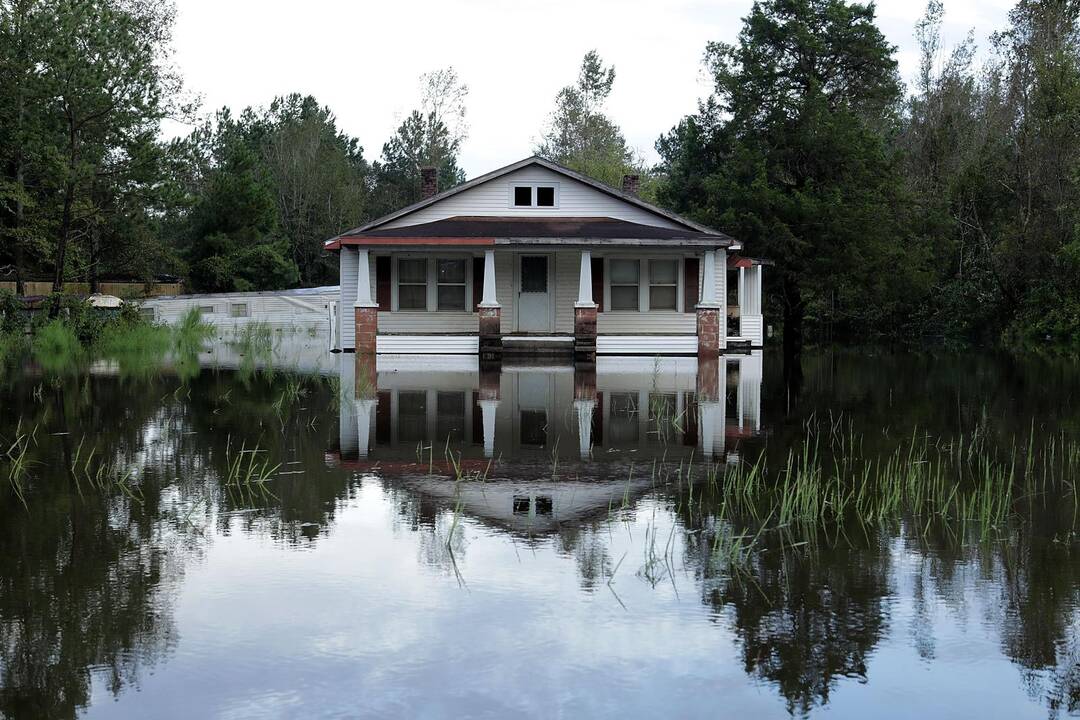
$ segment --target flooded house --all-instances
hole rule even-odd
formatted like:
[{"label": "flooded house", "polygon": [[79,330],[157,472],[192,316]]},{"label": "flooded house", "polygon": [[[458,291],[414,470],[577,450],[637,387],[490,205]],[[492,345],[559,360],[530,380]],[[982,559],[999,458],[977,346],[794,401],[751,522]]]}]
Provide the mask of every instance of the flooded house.
[{"label": "flooded house", "polygon": [[732,237],[646,202],[638,194],[639,177],[627,175],[620,190],[540,157],[529,157],[439,193],[435,169],[423,170],[423,200],[333,238],[325,246],[339,255],[341,283],[337,333],[341,350],[385,354],[471,354],[493,359],[503,354],[564,354],[587,360],[599,355],[716,355],[734,346],[760,348],[765,337],[761,301],[763,262],[742,254],[743,245]]}]

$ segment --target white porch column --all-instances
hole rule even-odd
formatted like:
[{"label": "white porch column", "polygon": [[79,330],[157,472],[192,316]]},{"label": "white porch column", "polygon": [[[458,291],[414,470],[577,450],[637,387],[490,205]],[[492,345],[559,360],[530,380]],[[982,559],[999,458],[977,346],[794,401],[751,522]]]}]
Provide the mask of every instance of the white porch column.
[{"label": "white porch column", "polygon": [[377,307],[372,295],[371,278],[368,249],[361,247],[358,251],[357,287],[354,307]]},{"label": "white porch column", "polygon": [[575,308],[594,308],[596,305],[593,300],[592,288],[593,284],[592,275],[591,250],[582,250],[580,256],[579,285],[579,292],[577,300],[575,304]]},{"label": "white porch column", "polygon": [[500,308],[496,296],[495,266],[494,249],[485,250],[484,261],[484,269],[483,292],[480,307],[491,308]]},{"label": "white porch column", "polygon": [[482,413],[483,435],[484,456],[491,459],[494,455],[495,437],[496,413],[500,401],[495,399],[479,400]]},{"label": "white porch column", "polygon": [[376,402],[375,398],[363,398],[355,400],[357,415],[356,419],[357,429],[357,443],[358,457],[365,458],[369,455],[370,443],[370,430],[372,414],[372,410],[375,406]]},{"label": "white porch column", "polygon": [[710,307],[711,306],[716,306],[718,302],[716,294],[716,252],[713,250],[708,250],[704,252],[702,287],[699,305]]},{"label": "white porch column", "polygon": [[582,460],[587,460],[591,453],[591,434],[593,415],[596,404],[596,400],[575,400],[574,404],[577,412],[579,440],[579,452]]},{"label": "white porch column", "polygon": [[746,272],[745,268],[740,266],[739,268],[738,283],[738,291],[737,295],[740,312],[740,315],[747,310],[748,304],[747,300],[748,294],[748,289]]}]

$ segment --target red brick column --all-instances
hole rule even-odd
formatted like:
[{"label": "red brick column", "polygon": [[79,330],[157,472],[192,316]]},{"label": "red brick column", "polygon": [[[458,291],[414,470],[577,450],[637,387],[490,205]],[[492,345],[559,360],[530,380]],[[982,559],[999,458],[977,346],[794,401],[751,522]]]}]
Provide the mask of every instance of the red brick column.
[{"label": "red brick column", "polygon": [[595,364],[583,363],[576,363],[574,369],[574,400],[580,400],[591,401],[596,399],[597,395],[596,385],[597,377]]},{"label": "red brick column", "polygon": [[355,360],[355,399],[363,399],[375,397],[377,393],[377,380],[376,361],[374,353],[357,353]]},{"label": "red brick column", "polygon": [[597,328],[597,309],[595,305],[591,307],[575,306],[575,338],[574,342],[575,360],[579,362],[595,362],[596,356]]},{"label": "red brick column", "polygon": [[502,349],[501,336],[501,308],[479,306],[478,310],[479,322],[479,349],[481,362],[500,362]]},{"label": "red brick column", "polygon": [[719,401],[719,360],[717,356],[707,357],[698,358],[696,389],[697,401],[701,403]]},{"label": "red brick column", "polygon": [[697,323],[698,353],[699,357],[718,357],[720,346],[720,308],[714,307],[697,306]]},{"label": "red brick column", "polygon": [[378,321],[378,307],[363,306],[354,308],[355,326],[355,353],[360,354],[376,354],[376,341]]},{"label": "red brick column", "polygon": [[493,364],[481,364],[479,372],[479,401],[500,400],[501,392],[501,366]]}]

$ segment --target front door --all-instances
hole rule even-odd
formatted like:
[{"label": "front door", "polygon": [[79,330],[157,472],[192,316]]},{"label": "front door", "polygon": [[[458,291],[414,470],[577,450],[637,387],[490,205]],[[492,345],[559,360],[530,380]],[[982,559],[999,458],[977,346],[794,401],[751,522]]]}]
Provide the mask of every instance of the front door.
[{"label": "front door", "polygon": [[546,333],[552,332],[552,307],[551,303],[550,262],[549,255],[521,255],[519,260],[518,309],[517,315],[518,332]]}]

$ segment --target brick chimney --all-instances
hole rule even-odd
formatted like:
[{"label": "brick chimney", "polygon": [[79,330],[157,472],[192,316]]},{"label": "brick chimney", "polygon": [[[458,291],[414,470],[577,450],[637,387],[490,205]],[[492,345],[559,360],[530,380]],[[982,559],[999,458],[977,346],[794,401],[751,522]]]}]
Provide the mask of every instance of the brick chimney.
[{"label": "brick chimney", "polygon": [[623,176],[622,187],[623,192],[635,196],[639,195],[640,178],[639,174],[627,174]]},{"label": "brick chimney", "polygon": [[433,167],[423,167],[421,170],[421,178],[422,198],[426,199],[438,194],[438,185],[437,168]]}]

